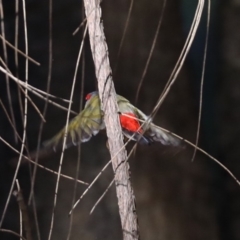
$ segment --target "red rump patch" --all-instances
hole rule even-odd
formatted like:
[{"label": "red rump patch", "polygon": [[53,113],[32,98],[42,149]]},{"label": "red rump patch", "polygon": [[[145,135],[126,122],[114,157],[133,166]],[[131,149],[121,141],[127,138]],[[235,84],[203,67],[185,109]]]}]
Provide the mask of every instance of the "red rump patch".
[{"label": "red rump patch", "polygon": [[[142,132],[141,126],[139,122],[136,118],[137,118],[135,114],[131,113],[124,113],[125,115],[120,115],[120,121],[122,128],[124,128],[129,131],[134,132]],[[130,116],[125,116],[128,115]]]}]

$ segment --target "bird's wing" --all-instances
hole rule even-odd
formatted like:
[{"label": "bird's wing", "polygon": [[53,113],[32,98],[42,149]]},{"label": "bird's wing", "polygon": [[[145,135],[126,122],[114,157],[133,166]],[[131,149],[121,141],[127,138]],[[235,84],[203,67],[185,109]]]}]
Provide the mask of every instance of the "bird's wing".
[{"label": "bird's wing", "polygon": [[[83,111],[69,122],[69,123],[67,131],[66,148],[67,148],[72,145],[76,145],[80,143],[81,142],[85,142],[89,141],[92,136],[97,134],[100,130],[102,130],[105,126],[103,121],[102,112],[100,108],[100,102],[98,96],[94,96],[90,103],[86,105]],[[54,149],[55,150],[58,148],[62,146],[63,141],[64,137],[65,129],[64,127],[62,130],[51,139],[43,143],[44,147],[50,147]]]}]

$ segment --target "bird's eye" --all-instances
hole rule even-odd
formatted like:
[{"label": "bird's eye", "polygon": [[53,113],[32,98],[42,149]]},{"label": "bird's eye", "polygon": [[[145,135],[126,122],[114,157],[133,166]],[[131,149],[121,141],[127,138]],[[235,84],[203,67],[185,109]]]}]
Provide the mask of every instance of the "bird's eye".
[{"label": "bird's eye", "polygon": [[85,100],[89,100],[91,98],[91,94],[90,93],[86,95]]}]

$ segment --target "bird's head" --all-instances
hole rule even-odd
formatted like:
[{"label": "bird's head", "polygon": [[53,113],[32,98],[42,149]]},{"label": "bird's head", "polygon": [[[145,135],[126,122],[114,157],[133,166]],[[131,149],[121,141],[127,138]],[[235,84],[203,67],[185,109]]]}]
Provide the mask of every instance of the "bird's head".
[{"label": "bird's head", "polygon": [[85,106],[87,106],[87,105],[94,96],[98,95],[98,91],[93,91],[95,92],[88,93],[85,98],[86,101]]},{"label": "bird's head", "polygon": [[92,97],[98,94],[98,91],[93,91],[95,92],[88,93],[85,98],[86,101],[90,100]]}]

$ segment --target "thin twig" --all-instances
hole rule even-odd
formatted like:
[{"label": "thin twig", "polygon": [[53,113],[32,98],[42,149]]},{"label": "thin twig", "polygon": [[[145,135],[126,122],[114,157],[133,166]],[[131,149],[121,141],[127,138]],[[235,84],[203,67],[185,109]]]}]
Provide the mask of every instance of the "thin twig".
[{"label": "thin twig", "polygon": [[[21,208],[19,206],[19,216],[20,230],[20,235],[22,238],[23,232],[23,221]],[[18,179],[16,179],[17,192],[19,192],[20,191],[20,187]],[[14,192],[13,193],[15,196]]]},{"label": "thin twig", "polygon": [[83,19],[83,20],[73,33],[72,35],[76,35],[77,32],[83,27],[87,20],[87,18]]},{"label": "thin twig", "polygon": [[160,28],[162,23],[162,20],[163,18],[166,5],[166,0],[164,0],[158,23],[158,24],[153,41],[151,47],[146,64],[145,65],[141,78],[139,82],[136,94],[135,100],[135,104],[137,103],[139,95],[141,88],[142,85],[146,75],[150,62],[151,59],[155,48],[156,43],[159,33]]},{"label": "thin twig", "polygon": [[[33,101],[28,95],[27,97],[29,101],[32,105],[33,107],[39,115],[42,120],[42,121],[46,122],[46,121],[42,115],[40,111],[36,105]],[[22,115],[22,119],[23,117],[23,111],[24,113],[23,109],[22,102],[20,94],[21,91],[24,95],[24,91],[23,89],[19,84],[18,86],[18,94],[20,106],[21,113]],[[10,70],[3,60],[2,59],[0,56],[0,61],[10,74],[12,74]],[[17,135],[17,131],[16,131],[14,126],[15,135]]]},{"label": "thin twig", "polygon": [[[15,27],[14,44],[14,48],[15,46],[14,53],[14,58],[16,70],[16,77],[19,78],[19,68],[18,53],[17,48],[18,50],[18,45],[19,27],[19,0],[15,0]],[[23,105],[21,93],[20,87],[18,84],[18,99],[20,110],[21,118],[23,124]]]},{"label": "thin twig", "polygon": [[112,159],[116,157],[122,149],[126,147],[129,142],[130,142],[131,138],[130,138],[118,152],[117,151],[113,158],[110,159],[101,170],[89,185],[81,195],[79,198],[72,207],[72,208],[69,213],[69,215],[71,215],[73,211],[83,198],[88,192],[99,178],[107,168],[110,164],[112,161]]},{"label": "thin twig", "polygon": [[[204,54],[203,63],[201,79],[200,94],[199,105],[198,122],[196,138],[195,144],[196,146],[198,145],[200,130],[201,120],[202,114],[202,110],[203,92],[204,78],[205,72],[206,60],[208,45],[209,32],[210,22],[210,0],[208,0],[208,12],[207,16],[206,35],[205,41]],[[197,150],[195,147],[191,162],[192,160],[193,162],[196,154],[196,150]]]},{"label": "thin twig", "polygon": [[[81,80],[80,97],[80,102],[79,111],[80,113],[83,107],[83,92],[84,88],[85,70],[85,60],[84,53],[84,49],[83,47],[82,60],[82,69]],[[79,175],[80,168],[81,152],[81,141],[78,145],[78,153],[77,162],[75,179],[78,179]],[[73,214],[71,214],[69,224],[68,235],[66,240],[70,240],[72,231],[73,219]],[[72,202],[72,208],[74,204],[76,199],[77,187],[77,183],[75,180],[74,186]],[[85,39],[86,35],[85,33],[84,35],[85,30],[84,29],[83,35],[83,39]],[[82,12],[84,12],[84,9],[82,9]]]},{"label": "thin twig", "polygon": [[110,165],[111,161],[110,159],[105,166],[103,168],[97,175],[90,184],[85,190],[79,198],[72,207],[69,213],[69,216],[72,215],[73,211],[83,198],[88,192],[92,187],[94,184],[106,169],[109,165]]},{"label": "thin twig", "polygon": [[[39,167],[43,169],[56,175],[59,173],[54,171],[40,164],[35,162],[29,158],[27,156],[23,155],[23,159],[25,159],[31,163],[38,166]],[[5,140],[0,136],[0,141],[1,141],[7,146],[15,152],[15,153],[20,154],[20,152],[12,146]],[[62,174],[60,176],[67,179],[75,181],[75,178],[73,178],[69,176]],[[80,180],[77,180],[77,182],[78,182],[85,185],[89,185],[88,183]]]},{"label": "thin twig", "polygon": [[0,228],[0,232],[2,232],[9,233],[18,237],[20,237],[20,239],[24,240],[28,240],[17,233],[11,230],[7,229]]},{"label": "thin twig", "polygon": [[[7,210],[14,186],[19,169],[21,162],[25,145],[26,135],[27,120],[28,102],[28,97],[27,99],[28,94],[28,90],[29,89],[25,88],[25,92],[24,117],[23,134],[21,148],[18,162],[13,179],[10,189],[1,218],[0,225],[0,229],[2,225],[5,217],[5,215]],[[28,43],[27,32],[26,17],[26,13],[25,0],[22,0],[23,4],[23,13],[24,25],[25,45],[26,55],[28,55]],[[25,71],[25,83],[27,86],[28,82],[28,61],[26,58]]]},{"label": "thin twig", "polygon": [[[24,88],[28,88],[28,91],[31,92],[37,96],[45,101],[47,101],[51,104],[57,107],[66,111],[68,111],[68,109],[59,104],[52,101],[53,100],[47,99],[48,98],[42,96],[41,94],[57,99],[59,99],[65,102],[69,102],[69,100],[57,97],[47,93],[28,84],[26,84],[22,81],[15,77],[3,68],[0,65],[0,71],[1,71],[5,74],[6,74],[13,80],[18,84],[22,86]],[[77,112],[71,110],[71,113],[75,115],[79,114]],[[41,93],[38,93],[39,92]]]},{"label": "thin twig", "polygon": [[90,214],[92,214],[96,207],[100,202],[106,194],[113,184],[115,180],[114,177],[113,179],[107,187],[103,193],[96,202],[92,208],[90,212]]},{"label": "thin twig", "polygon": [[234,179],[236,183],[240,186],[240,182],[234,174],[223,164],[218,160],[211,155],[209,154],[204,150],[197,146],[193,143],[172,132],[171,132],[168,130],[158,126],[155,126],[162,130],[178,138],[189,145],[196,149],[211,159],[215,162],[224,170]]},{"label": "thin twig", "polygon": [[20,136],[16,130],[14,125],[13,122],[12,122],[10,117],[5,106],[4,105],[0,97],[0,105],[2,108],[10,124],[14,131],[16,131],[17,136],[21,143],[22,141],[22,140]]},{"label": "thin twig", "polygon": [[[56,99],[61,100],[61,101],[69,103],[69,100],[55,96],[51,94],[45,92],[27,83],[26,83],[23,81],[17,78],[10,73],[2,67],[0,65],[0,71],[1,71],[5,74],[9,76],[9,78],[10,78],[14,81],[20,85],[24,88],[26,89],[27,88],[29,92],[31,92],[36,95],[39,96],[35,93],[37,93]],[[46,98],[45,99],[46,101]]]},{"label": "thin twig", "polygon": [[173,86],[179,73],[182,68],[184,62],[189,51],[196,34],[202,15],[204,4],[204,0],[199,0],[198,3],[192,24],[187,38],[182,51],[174,68],[169,78],[165,87],[156,104],[151,114],[152,119],[153,118],[170,91],[172,86]]},{"label": "thin twig", "polygon": [[123,45],[126,35],[127,30],[129,25],[130,19],[132,12],[134,0],[131,0],[130,6],[129,8],[127,17],[124,29],[120,43],[117,55],[116,63],[113,69],[114,69],[113,72],[114,73],[116,73],[117,69],[120,56]]},{"label": "thin twig", "polygon": [[[19,190],[13,192],[17,200],[20,212],[21,212],[22,217],[22,221],[26,236],[26,239],[28,240],[32,240],[31,225],[28,212],[27,207],[24,200],[23,195],[21,190],[17,179],[16,180],[17,189]],[[20,234],[21,236],[23,235],[21,234]]]},{"label": "thin twig", "polygon": [[32,58],[28,56],[23,52],[17,48],[9,42],[6,40],[4,36],[0,35],[0,40],[1,38],[3,42],[10,47],[26,58],[30,61],[37,65],[38,66],[42,65],[41,64]]},{"label": "thin twig", "polygon": [[[49,93],[50,91],[50,86],[52,74],[52,58],[53,60],[52,51],[52,0],[49,0],[49,52],[48,57],[49,55],[48,62],[48,70],[47,85],[46,92]],[[35,160],[38,164],[38,155],[41,145],[42,132],[43,130],[44,121],[41,121],[40,125],[39,130],[37,145],[36,156]],[[35,181],[37,170],[37,166],[35,165],[33,169],[33,172],[31,182],[31,188],[28,201],[28,205],[30,205],[31,199],[33,194]],[[48,101],[47,100],[44,105],[44,107],[42,115],[45,117],[46,115],[48,105]],[[48,96],[47,99],[48,100]]]},{"label": "thin twig", "polygon": [[[8,75],[5,75],[6,83],[7,95],[10,111],[11,120],[14,126],[14,129],[16,129],[16,123],[13,108],[12,99],[10,90],[9,79]],[[5,34],[4,19],[4,13],[3,9],[2,0],[0,0],[0,8],[1,26],[1,30],[3,37],[4,38],[5,38]],[[8,65],[8,56],[7,52],[6,45],[5,41],[2,42],[3,46],[3,50],[4,58],[6,65]],[[17,135],[15,131],[14,130],[14,135],[15,141],[17,144]]]},{"label": "thin twig", "polygon": [[[108,186],[104,192],[97,201],[92,208],[90,212],[90,214],[92,214],[96,207],[100,202],[106,194],[114,182],[115,178],[115,176]],[[137,141],[132,148],[126,160],[127,161],[128,161],[130,157],[134,152],[137,146]],[[131,139],[131,138],[125,143],[125,147]]]},{"label": "thin twig", "polygon": [[[54,221],[56,205],[57,201],[59,185],[60,181],[60,177],[62,166],[65,149],[67,136],[67,129],[68,129],[70,113],[72,100],[74,92],[77,74],[80,60],[81,54],[82,56],[82,52],[84,41],[84,37],[81,43],[78,56],[75,70],[73,80],[71,92],[70,96],[70,100],[69,104],[67,117],[65,129],[63,144],[62,149],[58,171],[57,181],[56,183],[54,199],[53,206],[52,214],[48,239],[49,240],[51,239],[52,235]],[[85,35],[87,31],[87,24],[85,30],[84,35]]]},{"label": "thin twig", "polygon": [[37,213],[38,214],[36,203],[35,197],[34,194],[32,199],[33,207],[33,212],[36,229],[37,237],[38,240],[41,240],[41,238],[39,224]]}]

